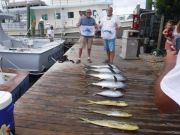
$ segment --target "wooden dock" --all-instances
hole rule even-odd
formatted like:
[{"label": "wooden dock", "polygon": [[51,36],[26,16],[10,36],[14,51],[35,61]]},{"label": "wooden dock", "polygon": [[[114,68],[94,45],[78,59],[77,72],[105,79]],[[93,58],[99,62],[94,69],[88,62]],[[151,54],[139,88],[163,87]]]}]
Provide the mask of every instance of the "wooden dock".
[{"label": "wooden dock", "polygon": [[[98,105],[88,105],[86,100],[105,100],[106,98],[100,96],[94,95],[97,92],[103,91],[99,88],[94,86],[87,86],[89,83],[97,81],[97,79],[85,77],[83,68],[83,64],[88,64],[86,55],[82,55],[84,56],[82,63],[77,65],[70,62],[57,63],[38,80],[15,104],[15,112],[16,134],[19,135],[87,135],[180,135],[180,111],[172,114],[160,114],[153,102],[153,83],[155,79],[155,75],[152,69],[141,60],[124,60],[119,57],[120,48],[118,44],[116,47],[116,53],[115,64],[122,70],[124,75],[128,79],[125,83],[129,86],[124,91],[125,96],[115,100],[120,100],[127,101],[130,106],[122,108],[116,107],[109,107]],[[140,128],[137,132],[130,132],[107,128],[94,125],[82,122],[79,118],[100,119],[105,119],[121,121],[126,121],[136,123]],[[89,112],[88,110],[110,110],[115,109],[128,112],[134,115],[133,117],[127,119],[123,118],[114,118]],[[93,64],[102,64],[106,57],[106,55],[100,42],[94,42],[99,44],[98,45],[94,45],[92,51],[92,56]],[[78,42],[67,52],[68,58],[75,61],[78,54]],[[86,50],[82,53],[86,54]]]}]

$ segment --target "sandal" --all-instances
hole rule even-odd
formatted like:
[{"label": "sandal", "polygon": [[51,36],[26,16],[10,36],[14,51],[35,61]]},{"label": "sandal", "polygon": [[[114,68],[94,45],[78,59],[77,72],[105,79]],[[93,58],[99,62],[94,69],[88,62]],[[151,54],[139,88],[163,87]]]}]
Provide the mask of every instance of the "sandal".
[{"label": "sandal", "polygon": [[109,60],[107,60],[103,61],[104,64],[108,64],[109,62]]},{"label": "sandal", "polygon": [[81,62],[80,58],[79,60],[76,61],[76,64],[82,63]]},{"label": "sandal", "polygon": [[92,63],[92,60],[90,59],[87,60],[89,61],[87,62]]}]

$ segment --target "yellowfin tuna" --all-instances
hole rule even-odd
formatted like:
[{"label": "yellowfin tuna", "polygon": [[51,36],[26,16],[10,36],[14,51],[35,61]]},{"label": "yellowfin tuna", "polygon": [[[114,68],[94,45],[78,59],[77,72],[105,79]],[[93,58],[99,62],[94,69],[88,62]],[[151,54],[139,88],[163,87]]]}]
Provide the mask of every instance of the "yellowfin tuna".
[{"label": "yellowfin tuna", "polygon": [[88,100],[90,104],[94,104],[105,105],[113,106],[117,106],[124,107],[129,105],[124,101],[113,101],[109,100],[99,101],[94,101]]},{"label": "yellowfin tuna", "polygon": [[88,123],[89,123],[101,126],[112,128],[123,130],[132,131],[138,130],[140,128],[135,124],[124,122],[122,122],[110,120],[91,120],[83,118],[81,118],[82,120]]},{"label": "yellowfin tuna", "polygon": [[132,116],[133,115],[126,112],[116,111],[98,111],[92,110],[94,111],[89,111],[92,112],[105,115],[110,116],[116,117],[120,117],[127,118]]}]

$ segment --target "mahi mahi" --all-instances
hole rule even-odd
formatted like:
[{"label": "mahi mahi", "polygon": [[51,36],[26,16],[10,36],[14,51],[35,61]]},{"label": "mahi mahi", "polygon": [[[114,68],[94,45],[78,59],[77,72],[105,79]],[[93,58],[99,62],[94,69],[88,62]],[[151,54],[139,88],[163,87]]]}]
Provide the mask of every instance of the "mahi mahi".
[{"label": "mahi mahi", "polygon": [[112,74],[102,73],[94,74],[96,73],[91,73],[86,75],[90,76],[97,77],[97,78],[105,80],[114,80],[115,76],[117,80],[118,81],[125,81],[126,80],[125,77],[124,77],[120,74]]},{"label": "mahi mahi", "polygon": [[90,109],[90,112],[92,112],[105,115],[109,116],[118,117],[124,117],[125,118],[133,116],[131,115],[133,114],[130,114],[126,112],[116,111],[118,110],[112,111],[99,111],[93,110],[91,111]]},{"label": "mahi mahi", "polygon": [[117,89],[122,89],[126,87],[126,86],[123,82],[113,81],[109,81],[111,80],[107,81],[109,80],[105,80],[95,83],[91,83],[92,85],[99,86],[103,88],[107,88],[116,90]]},{"label": "mahi mahi", "polygon": [[85,118],[81,118],[82,120],[88,123],[89,123],[101,126],[112,128],[123,130],[132,131],[138,130],[139,128],[136,124],[124,122],[119,121],[107,120],[90,120]]},{"label": "mahi mahi", "polygon": [[101,105],[114,106],[125,107],[129,105],[124,101],[114,101],[110,100],[98,101],[94,101],[88,100],[89,104],[96,104]]},{"label": "mahi mahi", "polygon": [[122,97],[123,95],[123,93],[119,91],[110,90],[106,90],[98,93],[95,94],[107,97],[117,98],[118,97]]}]

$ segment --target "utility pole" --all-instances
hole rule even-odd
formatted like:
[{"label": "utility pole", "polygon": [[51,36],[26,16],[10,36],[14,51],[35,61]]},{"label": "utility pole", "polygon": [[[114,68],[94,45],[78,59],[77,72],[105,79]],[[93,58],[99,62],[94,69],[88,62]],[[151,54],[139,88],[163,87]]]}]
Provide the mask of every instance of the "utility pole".
[{"label": "utility pole", "polygon": [[158,38],[157,49],[160,49],[161,45],[162,33],[163,29],[164,19],[165,18],[163,14],[161,17],[161,20],[160,25]]},{"label": "utility pole", "polygon": [[30,34],[30,5],[29,0],[27,0],[27,35],[29,38]]},{"label": "utility pole", "polygon": [[152,0],[146,0],[146,9],[151,10],[152,10]]}]

